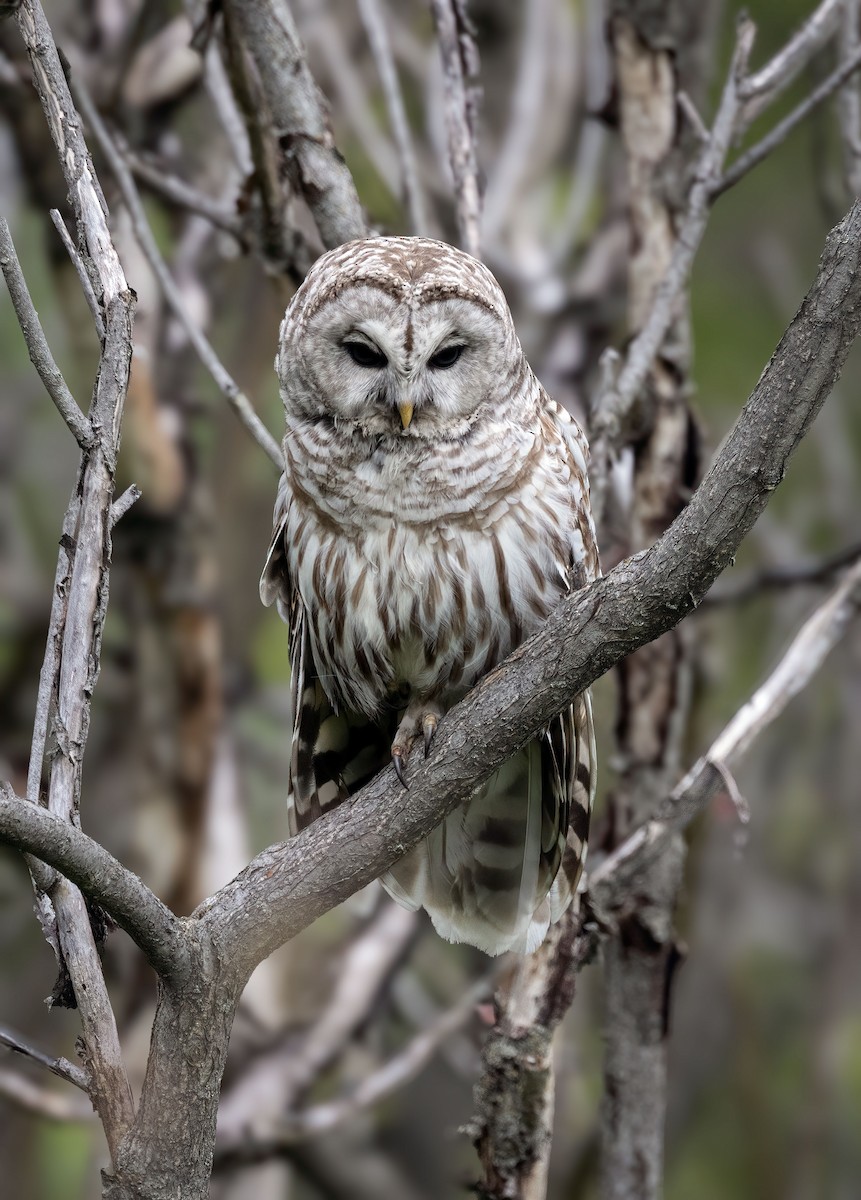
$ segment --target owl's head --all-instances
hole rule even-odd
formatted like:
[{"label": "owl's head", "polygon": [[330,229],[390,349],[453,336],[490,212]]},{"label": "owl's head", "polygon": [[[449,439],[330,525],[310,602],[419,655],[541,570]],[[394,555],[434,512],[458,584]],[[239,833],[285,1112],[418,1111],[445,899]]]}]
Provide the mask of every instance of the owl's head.
[{"label": "owl's head", "polygon": [[494,413],[525,365],[506,300],[495,278],[482,263],[444,243],[420,238],[375,238],[349,243],[320,257],[288,306],[282,326],[276,365],[288,420],[332,421],[365,435],[403,438],[460,437],[483,412]]}]

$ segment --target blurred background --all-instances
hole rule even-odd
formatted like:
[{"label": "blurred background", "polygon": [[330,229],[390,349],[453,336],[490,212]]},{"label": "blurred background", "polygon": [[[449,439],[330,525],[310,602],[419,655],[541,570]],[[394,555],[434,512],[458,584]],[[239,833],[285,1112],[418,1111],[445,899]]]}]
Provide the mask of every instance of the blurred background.
[{"label": "blurred background", "polygon": [[[108,169],[94,152],[127,276],[138,295],[135,353],[117,490],[135,481],[144,496],[115,529],[110,604],[84,776],[83,825],[179,912],[187,912],[286,830],[288,665],[286,627],[258,602],[257,582],[270,534],[276,475],[201,367],[137,246]],[[753,815],[743,832],[726,797],[694,825],[677,924],[688,954],[675,982],[671,1019],[666,1195],[671,1199],[804,1200],[858,1196],[861,1164],[861,627],[858,622],[818,675],[747,756],[736,777]],[[479,156],[485,191],[482,253],[507,292],[535,373],[586,423],[602,350],[625,345],[628,238],[624,152],[617,132],[604,7],[589,0],[473,0],[469,7],[480,57]],[[300,202],[292,214],[290,253],[267,229],[247,138],[214,39],[198,53],[185,8],[168,0],[58,0],[45,6],[57,40],[130,155],[157,240],[189,308],[275,435],[283,421],[272,364],[279,320],[305,264],[321,249]],[[394,908],[375,885],[288,944],[253,977],[234,1032],[224,1102],[226,1128],[238,1132],[255,1116],[340,1097],[456,1004],[489,966],[480,952],[441,943],[424,920]],[[812,279],[826,233],[849,205],[833,98],[716,204],[691,282],[693,409],[705,464],[730,427]],[[711,602],[687,622],[695,669],[683,761],[692,762],[756,687],[832,581],[752,589],[743,600],[728,595],[765,568],[805,568],[861,542],[861,361],[857,351],[782,485]],[[469,1119],[483,1015],[471,1010],[418,1074],[383,1103],[344,1114],[329,1132],[300,1137],[275,1162],[218,1166],[212,1194],[225,1200],[335,1197],[423,1200],[461,1195],[476,1172],[472,1149],[457,1128]],[[77,450],[34,373],[5,289],[0,300],[0,774],[22,791],[61,523],[76,473]],[[47,211],[67,211],[63,185],[14,21],[0,22],[0,200],[54,354],[81,406],[87,406],[99,349],[79,284]],[[413,232],[368,27],[355,0],[294,0],[293,13],[371,226],[387,233]],[[100,1195],[103,1133],[73,1090],[0,1049],[0,1192],[20,1200],[90,1200]],[[602,1053],[600,965],[584,970],[558,1047],[558,1089],[550,1193],[557,1200],[595,1196]],[[0,848],[0,1020],[48,1051],[75,1059],[76,1013],[45,1008],[56,967],[33,916],[30,881],[19,857]],[[388,1],[384,15],[411,128],[431,233],[456,242],[442,108],[442,78],[431,17],[423,0]],[[143,1077],[155,980],[124,934],[112,932],[104,961],[132,1076]],[[688,94],[709,121],[730,55],[736,10],[724,0],[701,0],[686,29]],[[810,2],[750,0],[759,64],[811,13]],[[603,795],[614,785],[615,681],[596,685],[601,772],[594,841],[600,855]],[[815,60],[749,135],[754,140],[834,67],[830,48]],[[216,222],[162,194],[173,176],[212,199]],[[618,554],[612,529],[603,541],[606,568]]]}]

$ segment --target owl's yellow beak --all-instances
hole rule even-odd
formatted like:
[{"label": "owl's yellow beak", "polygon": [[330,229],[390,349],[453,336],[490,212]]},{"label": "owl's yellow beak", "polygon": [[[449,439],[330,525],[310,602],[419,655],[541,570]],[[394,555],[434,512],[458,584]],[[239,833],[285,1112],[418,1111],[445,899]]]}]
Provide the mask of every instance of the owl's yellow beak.
[{"label": "owl's yellow beak", "polygon": [[414,406],[412,403],[406,402],[398,405],[398,409],[404,430],[410,425],[414,411]]}]

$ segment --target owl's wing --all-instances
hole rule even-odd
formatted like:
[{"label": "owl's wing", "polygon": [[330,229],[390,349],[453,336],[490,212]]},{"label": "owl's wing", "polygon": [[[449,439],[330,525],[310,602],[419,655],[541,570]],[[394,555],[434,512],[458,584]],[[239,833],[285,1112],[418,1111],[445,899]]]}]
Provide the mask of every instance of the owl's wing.
[{"label": "owl's wing", "polygon": [[[590,691],[586,690],[548,729],[543,740],[546,776],[545,804],[558,818],[560,869],[554,880],[549,899],[553,909],[552,920],[557,920],[576,891],[586,854],[590,818],[596,790],[596,751]],[[600,575],[600,565],[589,496],[588,473],[588,443],[577,421],[561,406],[548,399],[547,408],[551,423],[549,434],[552,449],[559,453],[563,472],[568,478],[571,518],[569,531],[570,559],[566,565],[569,590],[578,590]]]},{"label": "owl's wing", "polygon": [[282,475],[276,500],[273,535],[260,583],[260,595],[265,606],[277,605],[279,613],[289,627],[292,732],[287,825],[292,836],[340,803],[372,777],[388,760],[390,738],[360,715],[349,712],[336,713],[320,681],[313,654],[309,629],[309,617],[299,591],[290,578],[285,547],[285,536],[291,499],[286,477]]}]

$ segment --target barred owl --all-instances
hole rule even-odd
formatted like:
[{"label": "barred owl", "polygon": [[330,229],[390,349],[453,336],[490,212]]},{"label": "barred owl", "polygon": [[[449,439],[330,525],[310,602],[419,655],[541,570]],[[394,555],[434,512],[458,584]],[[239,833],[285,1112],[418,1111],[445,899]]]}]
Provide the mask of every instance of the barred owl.
[{"label": "barred owl", "polygon": [[[586,472],[587,445],[577,422],[547,396],[525,361],[502,290],[486,266],[446,244],[419,238],[375,238],[347,244],[320,257],[291,301],[282,324],[276,365],[286,412],[285,467],[276,502],[273,539],[260,584],[262,601],[277,604],[290,629],[293,721],[289,798],[291,832],[296,833],[361,787],[389,761],[406,785],[410,749],[428,754],[440,717],[543,622],[560,599],[599,573]],[[382,883],[400,903],[426,909],[440,935],[493,953],[536,949],[569,902],[581,870],[594,787],[595,749],[589,693],[585,693],[391,870]]]}]

